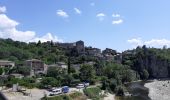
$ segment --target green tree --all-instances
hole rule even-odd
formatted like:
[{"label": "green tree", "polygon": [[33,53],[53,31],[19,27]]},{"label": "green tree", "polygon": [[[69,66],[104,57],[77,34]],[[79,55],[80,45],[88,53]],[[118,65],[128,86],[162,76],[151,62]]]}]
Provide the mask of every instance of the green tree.
[{"label": "green tree", "polygon": [[0,68],[0,75],[4,74],[3,73],[3,68]]},{"label": "green tree", "polygon": [[149,74],[147,70],[145,68],[143,71],[143,79],[148,79],[149,78]]},{"label": "green tree", "polygon": [[118,86],[116,90],[116,95],[121,96],[125,95],[124,94],[124,88],[122,86]]},{"label": "green tree", "polygon": [[47,76],[50,77],[56,78],[60,76],[65,75],[65,73],[64,69],[60,68],[56,66],[57,67],[49,67],[47,71]]},{"label": "green tree", "polygon": [[83,81],[87,81],[92,82],[94,80],[95,76],[95,71],[92,65],[85,64],[81,66],[80,71],[80,79]]},{"label": "green tree", "polygon": [[40,46],[41,45],[41,41],[39,40],[37,44],[37,46]]},{"label": "green tree", "polygon": [[17,69],[18,73],[23,74],[25,76],[30,75],[31,68],[27,66],[19,66],[21,67],[17,67]]},{"label": "green tree", "polygon": [[50,77],[47,77],[43,78],[41,82],[42,86],[47,87],[47,86],[51,86],[55,87],[56,86],[60,86],[60,82],[55,79],[56,78]]},{"label": "green tree", "polygon": [[68,59],[67,63],[68,62],[67,66],[68,64],[68,74],[70,74],[71,70],[71,65],[70,61],[70,57],[69,55]]}]

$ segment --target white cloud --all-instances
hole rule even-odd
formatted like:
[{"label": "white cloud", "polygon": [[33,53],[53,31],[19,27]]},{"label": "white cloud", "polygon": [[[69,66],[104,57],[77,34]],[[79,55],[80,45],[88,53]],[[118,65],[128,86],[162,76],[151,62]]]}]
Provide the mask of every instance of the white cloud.
[{"label": "white cloud", "polygon": [[7,7],[3,6],[1,7],[0,8],[0,13],[5,13],[6,12],[6,8]]},{"label": "white cloud", "polygon": [[35,32],[33,31],[20,31],[16,29],[16,26],[20,24],[14,20],[11,19],[4,14],[0,14],[0,38],[11,38],[15,40],[26,41],[27,41],[35,37]]},{"label": "white cloud", "polygon": [[95,3],[93,2],[89,4],[92,6],[95,6]]},{"label": "white cloud", "polygon": [[150,47],[154,47],[161,48],[166,45],[166,46],[170,47],[170,40],[164,39],[153,39],[146,41],[144,41],[140,38],[133,38],[135,39],[131,39],[127,41],[128,43],[132,44],[133,48],[134,47],[145,45]]},{"label": "white cloud", "polygon": [[62,10],[57,10],[56,14],[59,16],[60,16],[64,18],[68,18],[69,16],[67,13]]},{"label": "white cloud", "polygon": [[113,19],[112,24],[119,24],[123,23],[123,20],[121,19],[117,19],[119,20],[114,20]]},{"label": "white cloud", "polygon": [[95,16],[98,17],[100,21],[104,20],[104,17],[107,16],[103,13],[99,13]]},{"label": "white cloud", "polygon": [[169,47],[170,45],[170,40],[164,39],[153,39],[149,41],[145,41],[144,44],[152,47],[163,47],[165,45]]},{"label": "white cloud", "polygon": [[82,13],[80,9],[76,8],[74,8],[74,9],[76,13],[77,14],[81,14]]},{"label": "white cloud", "polygon": [[132,44],[132,45],[134,48],[138,46],[142,46],[143,44],[143,40],[142,42],[141,38],[135,38],[127,40],[128,43]]},{"label": "white cloud", "polygon": [[95,16],[99,17],[102,17],[107,16],[103,13],[100,13]]},{"label": "white cloud", "polygon": [[54,36],[50,33],[49,33],[45,34],[45,35],[41,37],[37,37],[29,41],[32,42],[38,42],[40,40],[42,42],[44,42],[53,40],[55,42],[63,42],[63,40],[58,38],[57,36]]},{"label": "white cloud", "polygon": [[36,32],[32,31],[23,31],[19,30],[16,28],[19,24],[20,23],[10,18],[6,15],[4,14],[0,14],[0,38],[5,38],[3,39],[10,38],[14,40],[26,42],[30,42],[30,41],[39,39],[43,41],[44,43],[46,40],[50,41],[48,40],[59,41],[63,41],[56,36],[52,36],[52,34],[51,33],[47,33],[46,35],[39,38],[36,36]]},{"label": "white cloud", "polygon": [[119,15],[121,14],[112,14],[112,17],[116,17],[116,18],[121,16]]}]

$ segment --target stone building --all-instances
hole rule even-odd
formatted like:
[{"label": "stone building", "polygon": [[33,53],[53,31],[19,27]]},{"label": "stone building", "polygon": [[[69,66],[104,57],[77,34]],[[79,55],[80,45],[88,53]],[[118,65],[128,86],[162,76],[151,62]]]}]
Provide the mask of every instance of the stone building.
[{"label": "stone building", "polygon": [[67,69],[68,67],[66,63],[64,62],[56,62],[56,64],[52,64],[47,66],[50,67],[56,67],[64,69]]},{"label": "stone building", "polygon": [[76,44],[76,49],[78,54],[84,54],[85,51],[84,42],[80,40],[81,41],[77,41]]},{"label": "stone building", "polygon": [[15,63],[11,61],[4,60],[0,60],[0,67],[1,67],[5,68],[3,67],[11,68],[15,66]]},{"label": "stone building", "polygon": [[30,59],[32,60],[26,60],[25,65],[26,66],[30,67],[31,69],[30,75],[33,76],[37,74],[41,74],[39,73],[45,74],[47,70],[47,66],[46,63],[45,65],[43,61],[35,59]]},{"label": "stone building", "polygon": [[55,43],[54,45],[67,49],[73,49],[76,45],[76,43]]},{"label": "stone building", "polygon": [[107,48],[101,52],[103,53],[101,54],[106,55],[116,55],[117,54],[116,50],[113,50],[109,48]]},{"label": "stone building", "polygon": [[101,49],[89,47],[86,47],[85,51],[87,55],[92,56],[101,56]]},{"label": "stone building", "polygon": [[[15,65],[15,63],[11,61],[4,60],[0,60],[0,68],[7,68],[12,69]],[[2,75],[3,75],[9,72],[10,71],[6,72],[3,72]]]}]

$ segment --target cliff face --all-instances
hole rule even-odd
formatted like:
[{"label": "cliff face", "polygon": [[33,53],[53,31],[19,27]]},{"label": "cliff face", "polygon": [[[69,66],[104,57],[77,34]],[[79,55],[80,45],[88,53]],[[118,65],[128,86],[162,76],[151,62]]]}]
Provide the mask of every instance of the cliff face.
[{"label": "cliff face", "polygon": [[124,60],[125,63],[127,60],[132,62],[132,64],[130,66],[135,70],[142,76],[143,72],[144,69],[148,71],[150,79],[151,78],[166,78],[170,77],[170,60],[168,60],[168,58],[164,57],[168,55],[167,51],[166,53],[162,53],[162,51],[165,52],[161,49],[146,49],[140,48],[139,50],[137,49],[133,51],[131,51],[131,55],[127,54],[125,54],[123,58],[127,58],[125,59]]},{"label": "cliff face", "polygon": [[159,58],[160,57],[152,56],[148,56],[144,58],[137,58],[136,62],[135,62],[134,66],[139,73],[142,72],[143,69],[145,69],[149,72],[150,78],[165,78],[169,77],[169,73],[170,63],[169,64],[168,60]]}]

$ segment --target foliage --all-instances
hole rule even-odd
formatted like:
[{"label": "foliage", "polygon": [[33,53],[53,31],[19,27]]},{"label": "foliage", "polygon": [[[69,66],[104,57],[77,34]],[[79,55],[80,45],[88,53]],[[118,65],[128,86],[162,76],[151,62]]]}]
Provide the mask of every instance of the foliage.
[{"label": "foliage", "polygon": [[104,77],[103,75],[101,82],[102,80],[102,85],[101,89],[106,90],[110,92],[114,92],[117,93],[119,86],[119,85],[123,85],[124,82],[130,82],[136,80],[137,80],[136,73],[133,69],[132,71],[129,66],[124,65],[111,62],[109,63],[107,63],[104,68]]},{"label": "foliage", "polygon": [[24,86],[28,88],[32,88],[36,87],[36,80],[33,78],[28,78],[26,77],[22,79],[16,78],[12,76],[9,76],[7,81],[5,83],[7,87],[12,87],[13,84],[19,84],[20,86]]},{"label": "foliage", "polygon": [[17,67],[17,69],[16,69],[18,73],[23,74],[25,76],[30,75],[31,68],[26,66],[19,66],[21,67]]},{"label": "foliage", "polygon": [[56,87],[56,86],[60,86],[60,81],[59,81],[56,79],[52,77],[44,77],[41,82],[40,85],[43,87],[41,88],[45,88],[49,86]]},{"label": "foliage", "polygon": [[63,48],[57,47],[52,45],[52,43],[41,43],[41,41],[40,40],[37,44],[35,43],[28,43],[28,44],[23,42],[15,41],[14,41],[10,39],[0,39],[0,59],[4,59],[17,62],[20,61],[22,61],[34,58],[38,59],[42,59],[45,63],[50,64],[54,63],[58,61],[66,61],[66,58],[63,51],[61,49]]},{"label": "foliage", "polygon": [[74,92],[76,93],[72,93],[68,95],[62,95],[51,97],[44,97],[40,100],[86,100],[85,96],[81,93],[79,92]]},{"label": "foliage", "polygon": [[0,75],[4,74],[3,73],[3,68],[0,68]]},{"label": "foliage", "polygon": [[99,87],[95,87],[93,88],[87,88],[83,90],[86,96],[87,96],[91,99],[97,99],[101,98],[100,92],[101,94],[101,89]]},{"label": "foliage", "polygon": [[65,74],[65,70],[56,66],[57,67],[49,67],[47,71],[47,77],[51,77],[56,78],[63,74]]},{"label": "foliage", "polygon": [[121,96],[125,95],[124,94],[124,88],[122,86],[118,86],[116,89],[116,95]]},{"label": "foliage", "polygon": [[147,70],[145,69],[144,69],[141,76],[143,80],[144,79],[148,79],[149,78],[149,74]]},{"label": "foliage", "polygon": [[95,77],[95,71],[93,67],[93,66],[85,64],[81,66],[80,71],[80,78],[82,81],[86,81],[93,82],[93,81]]},{"label": "foliage", "polygon": [[78,97],[82,96],[83,94],[79,92],[74,92],[76,93],[73,93],[69,95],[73,100],[77,98]]}]

